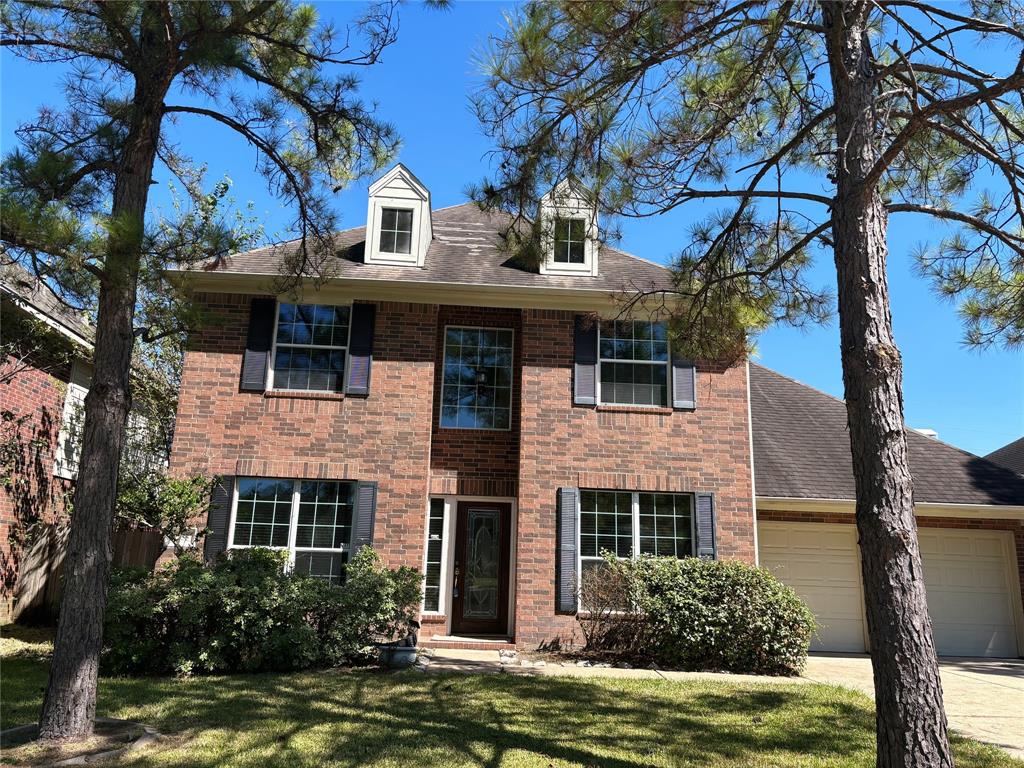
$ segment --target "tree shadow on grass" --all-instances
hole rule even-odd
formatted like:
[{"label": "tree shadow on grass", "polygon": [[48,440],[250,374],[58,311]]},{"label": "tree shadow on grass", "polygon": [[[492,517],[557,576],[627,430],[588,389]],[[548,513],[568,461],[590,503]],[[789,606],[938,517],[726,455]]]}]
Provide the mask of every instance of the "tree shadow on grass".
[{"label": "tree shadow on grass", "polygon": [[[552,762],[618,767],[689,762],[708,764],[746,764],[767,752],[792,753],[840,761],[861,752],[871,753],[873,733],[872,713],[863,702],[845,693],[811,695],[803,686],[785,690],[649,681],[602,681],[547,677],[382,675],[368,672],[328,672],[314,675],[230,677],[191,681],[155,681],[142,690],[136,681],[107,681],[101,704],[112,703],[118,716],[130,713],[166,732],[224,731],[215,744],[205,740],[206,755],[185,747],[181,756],[190,765],[282,765],[311,764],[344,766],[437,764],[494,767],[508,763],[547,765]],[[132,758],[127,764],[142,766],[169,764],[158,751]]]}]

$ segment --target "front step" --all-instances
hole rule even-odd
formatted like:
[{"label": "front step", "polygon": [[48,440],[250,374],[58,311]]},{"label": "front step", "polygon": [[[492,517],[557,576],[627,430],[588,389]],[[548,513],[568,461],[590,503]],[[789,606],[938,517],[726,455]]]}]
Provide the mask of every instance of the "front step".
[{"label": "front step", "polygon": [[420,645],[426,648],[445,649],[468,650],[516,650],[516,643],[509,638],[480,638],[456,636],[435,636],[425,640],[421,640]]}]

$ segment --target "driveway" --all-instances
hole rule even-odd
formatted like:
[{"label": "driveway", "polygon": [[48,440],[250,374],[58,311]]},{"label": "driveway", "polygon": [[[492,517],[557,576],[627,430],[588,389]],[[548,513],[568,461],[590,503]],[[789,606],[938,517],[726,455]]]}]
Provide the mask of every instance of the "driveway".
[{"label": "driveway", "polygon": [[[939,660],[946,711],[950,727],[966,736],[1001,747],[1016,757],[1024,759],[1024,675],[1024,660],[998,659],[947,658]],[[873,682],[870,658],[866,655],[813,654],[808,660],[804,676],[810,680],[852,688],[873,696]]]}]

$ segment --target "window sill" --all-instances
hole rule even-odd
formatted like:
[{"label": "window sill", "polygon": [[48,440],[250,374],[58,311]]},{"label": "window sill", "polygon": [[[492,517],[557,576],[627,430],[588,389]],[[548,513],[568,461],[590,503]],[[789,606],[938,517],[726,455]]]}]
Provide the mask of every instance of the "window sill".
[{"label": "window sill", "polygon": [[626,405],[620,404],[598,404],[594,409],[601,412],[636,413],[666,415],[674,414],[674,409],[670,407],[659,406]]},{"label": "window sill", "polygon": [[263,393],[265,398],[278,398],[299,399],[318,400],[337,401],[344,400],[347,396],[342,392],[329,392],[294,390],[267,390]]}]

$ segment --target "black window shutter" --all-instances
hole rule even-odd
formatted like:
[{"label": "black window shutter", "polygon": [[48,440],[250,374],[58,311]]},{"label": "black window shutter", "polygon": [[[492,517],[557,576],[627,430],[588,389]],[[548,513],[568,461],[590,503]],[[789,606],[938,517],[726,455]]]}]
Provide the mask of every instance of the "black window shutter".
[{"label": "black window shutter", "polygon": [[673,408],[692,410],[696,408],[696,369],[693,364],[684,360],[673,358],[672,363],[672,382]]},{"label": "black window shutter", "polygon": [[597,401],[598,354],[598,325],[594,318],[584,315],[576,315],[574,330],[574,404],[595,405]]},{"label": "black window shutter", "polygon": [[577,508],[578,488],[563,487],[559,489],[558,496],[557,538],[558,550],[557,563],[556,608],[558,612],[576,613],[577,609],[578,580],[577,569]]},{"label": "black window shutter", "polygon": [[710,493],[697,493],[696,498],[696,523],[697,545],[697,556],[706,559],[716,559],[715,511],[714,506],[714,495]]},{"label": "black window shutter", "polygon": [[375,322],[375,304],[353,304],[351,312],[351,326],[346,375],[345,391],[348,395],[365,396],[369,394]]},{"label": "black window shutter", "polygon": [[376,482],[361,482],[356,484],[355,514],[353,537],[353,550],[357,553],[363,546],[373,546],[375,512],[378,486]]},{"label": "black window shutter", "polygon": [[276,307],[276,300],[272,298],[258,297],[252,299],[251,304],[248,334],[242,368],[240,389],[246,391],[264,391],[271,350]]},{"label": "black window shutter", "polygon": [[219,554],[227,548],[227,544],[234,480],[234,476],[220,476],[215,478],[211,494],[210,508],[207,525],[209,529],[205,537],[204,548],[204,556],[207,562],[213,562]]}]

